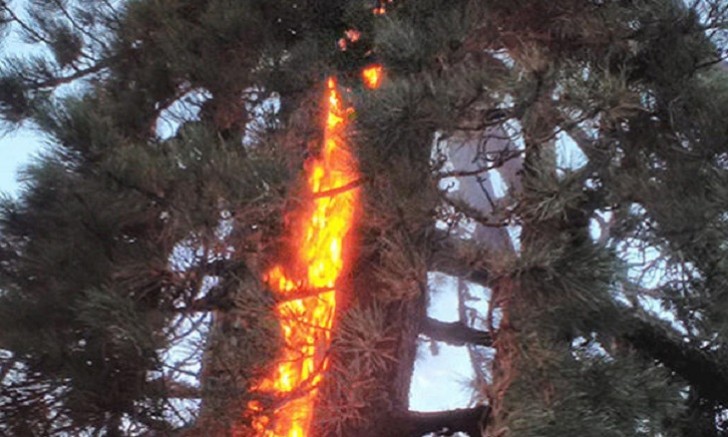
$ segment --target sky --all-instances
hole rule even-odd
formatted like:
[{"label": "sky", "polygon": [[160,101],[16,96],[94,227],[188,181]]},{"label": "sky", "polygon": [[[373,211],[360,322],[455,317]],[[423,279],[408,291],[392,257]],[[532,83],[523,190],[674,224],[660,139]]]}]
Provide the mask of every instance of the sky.
[{"label": "sky", "polygon": [[39,135],[28,128],[24,128],[5,135],[0,138],[0,192],[13,196],[17,196],[21,185],[19,181],[20,173],[21,169],[32,161],[32,158],[38,154],[44,146],[44,142]]},{"label": "sky", "polygon": [[[42,138],[27,124],[13,131],[3,134],[0,128],[0,193],[12,195],[17,195],[20,185],[18,180],[19,172],[23,167],[31,162],[32,158],[40,152],[44,145]],[[23,43],[13,32],[5,36],[1,36],[0,55],[3,59],[6,55],[20,56],[28,56],[32,51],[31,46]]]}]

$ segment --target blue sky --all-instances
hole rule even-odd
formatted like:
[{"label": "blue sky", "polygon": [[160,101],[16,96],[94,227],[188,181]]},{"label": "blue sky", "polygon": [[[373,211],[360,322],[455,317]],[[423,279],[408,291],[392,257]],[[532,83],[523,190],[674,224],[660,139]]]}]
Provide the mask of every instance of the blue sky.
[{"label": "blue sky", "polygon": [[32,160],[33,156],[37,155],[42,148],[44,143],[42,139],[34,132],[28,128],[23,128],[3,136],[0,140],[0,192],[16,195],[20,186],[19,181],[19,171]]},{"label": "blue sky", "polygon": [[[30,162],[32,158],[42,149],[44,142],[39,135],[28,126],[24,125],[13,131],[0,136],[0,192],[16,195],[19,187],[18,178],[18,171]],[[15,33],[1,36],[0,55],[4,59],[7,55],[26,56],[31,53],[31,46],[23,43]],[[16,1],[15,5],[21,3]]]}]

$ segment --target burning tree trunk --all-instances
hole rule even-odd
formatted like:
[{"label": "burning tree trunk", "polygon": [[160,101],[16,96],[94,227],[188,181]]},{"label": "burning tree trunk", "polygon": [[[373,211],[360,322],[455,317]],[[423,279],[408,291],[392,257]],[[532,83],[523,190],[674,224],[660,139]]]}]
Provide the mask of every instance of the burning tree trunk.
[{"label": "burning tree trunk", "polygon": [[319,385],[329,367],[328,353],[337,306],[337,297],[348,292],[341,287],[346,283],[342,277],[351,261],[353,234],[360,206],[357,183],[360,179],[356,163],[346,139],[346,128],[352,109],[347,109],[334,79],[330,78],[327,83],[324,143],[319,156],[307,163],[307,189],[303,194],[302,211],[293,211],[290,222],[293,226],[289,259],[289,265],[275,265],[266,275],[265,280],[280,297],[277,312],[281,326],[284,344],[273,373],[260,382],[254,390],[269,394],[278,401],[271,407],[265,407],[258,402],[251,403],[248,408],[253,415],[253,427],[260,436],[295,437],[309,435]]}]

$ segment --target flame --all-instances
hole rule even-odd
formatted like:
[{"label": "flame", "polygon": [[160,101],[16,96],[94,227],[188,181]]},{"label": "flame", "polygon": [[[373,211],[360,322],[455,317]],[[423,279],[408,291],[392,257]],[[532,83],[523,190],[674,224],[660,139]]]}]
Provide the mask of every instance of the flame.
[{"label": "flame", "polygon": [[388,3],[393,3],[393,0],[380,0],[379,5],[379,6],[374,8],[372,11],[375,15],[382,15],[386,14],[387,11],[386,6]]},{"label": "flame", "polygon": [[362,72],[362,79],[365,85],[366,86],[371,89],[375,89],[380,87],[383,76],[383,67],[377,64],[365,68]]},{"label": "flame", "polygon": [[345,51],[348,49],[349,43],[355,43],[361,39],[361,32],[355,29],[349,29],[344,32],[345,37],[340,38],[338,41],[338,45],[340,50]]},{"label": "flame", "polygon": [[288,400],[270,416],[263,414],[261,404],[253,401],[248,406],[249,413],[254,416],[252,424],[259,437],[306,437],[311,424],[317,388],[329,363],[326,355],[331,339],[331,331],[336,305],[337,286],[345,263],[344,250],[345,237],[352,229],[359,200],[358,186],[359,174],[355,161],[344,138],[344,132],[353,110],[344,106],[334,78],[327,81],[327,110],[324,131],[324,143],[321,156],[307,162],[307,193],[294,230],[293,261],[285,266],[281,264],[273,266],[265,276],[265,281],[283,301],[275,308],[281,325],[284,346],[273,372],[256,386],[256,390]]},{"label": "flame", "polygon": [[350,29],[345,31],[345,35],[348,40],[352,42],[356,42],[360,40],[361,36],[361,32],[355,29]]}]

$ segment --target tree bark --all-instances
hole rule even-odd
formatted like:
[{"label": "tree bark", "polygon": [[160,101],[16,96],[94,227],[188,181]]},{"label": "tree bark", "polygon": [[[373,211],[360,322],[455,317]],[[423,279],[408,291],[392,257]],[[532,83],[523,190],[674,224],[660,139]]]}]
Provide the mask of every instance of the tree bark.
[{"label": "tree bark", "polygon": [[433,433],[437,436],[451,436],[458,432],[464,433],[471,437],[479,437],[482,433],[483,426],[486,422],[489,411],[488,407],[482,405],[474,408],[434,412],[410,412],[401,418],[401,425],[398,436],[407,437],[420,437],[427,434]]},{"label": "tree bark", "polygon": [[489,333],[471,328],[461,321],[455,322],[443,322],[430,318],[426,318],[423,323],[421,333],[436,341],[441,341],[456,346],[461,346],[471,344],[489,347],[492,346],[492,339]]}]

